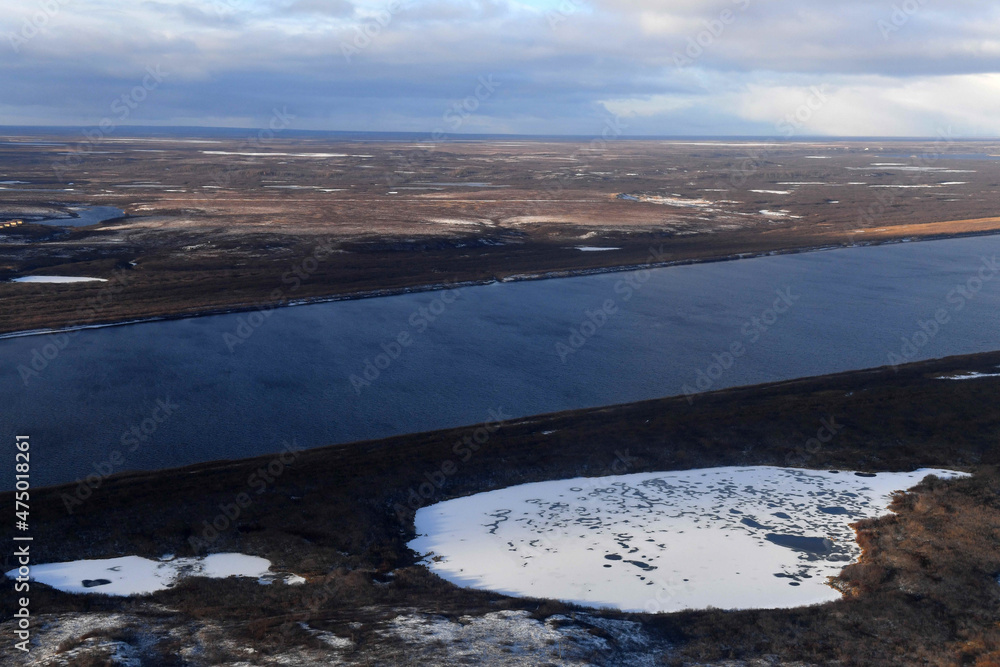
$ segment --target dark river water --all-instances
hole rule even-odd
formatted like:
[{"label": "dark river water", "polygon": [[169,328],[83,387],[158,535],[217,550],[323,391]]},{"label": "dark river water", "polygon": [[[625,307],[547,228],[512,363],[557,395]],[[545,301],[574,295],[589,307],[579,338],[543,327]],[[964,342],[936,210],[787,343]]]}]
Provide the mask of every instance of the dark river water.
[{"label": "dark river water", "polygon": [[[457,295],[434,292],[278,309],[268,317],[232,314],[82,331],[66,339],[51,335],[0,339],[0,441],[11,442],[16,434],[31,435],[33,485],[72,481],[115,459],[114,469],[156,469],[216,459],[245,457],[278,451],[287,440],[306,447],[484,422],[492,411],[515,417],[885,365],[889,363],[1000,349],[1000,278],[985,260],[1000,254],[1000,236],[846,249],[574,278],[460,288]],[[4,465],[3,488],[12,488],[12,466]]]}]

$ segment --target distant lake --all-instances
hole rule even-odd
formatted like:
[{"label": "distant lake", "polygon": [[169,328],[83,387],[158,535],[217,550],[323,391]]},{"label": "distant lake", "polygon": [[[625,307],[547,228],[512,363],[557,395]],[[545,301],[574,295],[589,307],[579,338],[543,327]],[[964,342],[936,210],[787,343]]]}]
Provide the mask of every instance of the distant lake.
[{"label": "distant lake", "polygon": [[[718,389],[885,365],[892,359],[917,360],[1000,349],[1000,278],[984,268],[984,258],[1000,254],[1000,236],[855,248],[562,279],[464,287],[451,305],[442,291],[278,309],[268,315],[232,314],[81,331],[67,341],[54,335],[0,339],[0,441],[11,442],[16,433],[32,436],[32,483],[51,484],[85,476],[116,449],[124,454],[123,468],[152,469],[280,451],[286,439],[308,447],[483,422],[493,409],[515,417],[682,394],[687,389]],[[34,351],[52,353],[60,342],[69,344],[25,386],[17,366],[30,367]],[[368,386],[362,384],[367,362],[384,366]],[[921,332],[937,314],[947,319],[931,337]],[[12,469],[6,466],[3,487],[12,488]],[[157,400],[176,404],[167,416]],[[134,427],[145,441],[128,434]]]},{"label": "distant lake", "polygon": [[107,206],[83,206],[79,207],[68,207],[75,217],[61,218],[50,218],[41,220],[29,221],[33,224],[37,224],[49,226],[72,227],[80,227],[94,225],[112,219],[123,217],[126,213],[118,208]]}]

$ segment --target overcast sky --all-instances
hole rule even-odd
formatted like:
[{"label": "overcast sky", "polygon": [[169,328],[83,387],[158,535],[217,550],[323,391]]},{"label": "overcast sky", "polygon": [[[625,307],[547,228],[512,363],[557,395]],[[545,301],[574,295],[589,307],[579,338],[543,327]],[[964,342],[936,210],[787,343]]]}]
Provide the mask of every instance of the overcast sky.
[{"label": "overcast sky", "polygon": [[805,136],[809,135],[1000,136],[1000,4],[975,0],[373,0],[0,0],[0,124],[99,126],[104,124],[263,127],[272,122],[289,129],[569,134]]}]

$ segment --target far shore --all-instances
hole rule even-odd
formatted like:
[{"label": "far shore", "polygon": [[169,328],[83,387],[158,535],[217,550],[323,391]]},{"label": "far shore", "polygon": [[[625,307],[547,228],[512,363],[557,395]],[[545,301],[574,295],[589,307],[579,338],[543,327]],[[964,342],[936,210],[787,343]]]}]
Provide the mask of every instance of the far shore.
[{"label": "far shore", "polygon": [[[772,250],[629,264],[612,264],[588,268],[576,268],[512,274],[483,279],[454,280],[447,282],[420,283],[418,279],[412,285],[372,290],[339,292],[278,301],[265,299],[251,305],[237,304],[201,309],[184,308],[181,304],[173,305],[161,314],[140,317],[104,320],[100,318],[88,323],[74,323],[64,326],[45,326],[37,328],[8,330],[13,324],[0,316],[0,340],[14,338],[52,334],[225,314],[232,314],[350,300],[378,298],[404,294],[439,291],[460,287],[481,286],[501,283],[569,278],[582,276],[665,268],[706,263],[737,261],[769,256],[799,254],[912,242],[928,242],[951,239],[1000,235],[1000,218],[987,219],[996,223],[996,229],[943,233],[936,231],[924,235],[878,234],[870,241],[782,248]],[[922,225],[925,231],[939,229],[938,225]],[[656,255],[656,248],[649,248],[650,256]],[[44,314],[39,314],[42,321],[46,319]],[[591,253],[595,255],[604,255],[610,253]],[[974,221],[955,221],[959,223]]]}]

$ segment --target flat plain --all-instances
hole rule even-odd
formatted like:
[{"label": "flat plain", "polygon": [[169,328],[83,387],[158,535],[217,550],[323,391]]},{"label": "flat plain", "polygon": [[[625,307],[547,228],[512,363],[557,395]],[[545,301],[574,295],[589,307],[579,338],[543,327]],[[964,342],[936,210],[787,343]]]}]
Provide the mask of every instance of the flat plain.
[{"label": "flat plain", "polygon": [[[462,282],[487,282],[801,250],[1000,231],[995,201],[1000,187],[1000,145],[987,142],[929,141],[740,142],[645,140],[589,141],[369,141],[322,138],[151,138],[107,137],[99,143],[79,143],[70,135],[0,138],[0,221],[23,220],[23,224],[0,229],[0,332],[269,306],[292,301],[377,294]],[[55,216],[69,216],[80,205],[117,207],[125,216],[86,227],[57,227],[31,223]],[[1,281],[28,275],[103,277],[113,284],[29,285]]]}]

